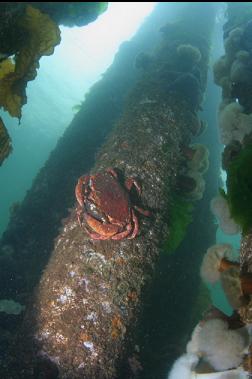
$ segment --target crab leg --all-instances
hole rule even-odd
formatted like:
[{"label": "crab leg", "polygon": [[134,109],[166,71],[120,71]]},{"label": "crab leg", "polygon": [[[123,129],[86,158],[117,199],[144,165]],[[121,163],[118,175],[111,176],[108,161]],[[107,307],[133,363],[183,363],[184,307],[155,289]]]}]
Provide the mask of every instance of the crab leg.
[{"label": "crab leg", "polygon": [[79,204],[76,210],[77,216],[78,221],[80,226],[82,226],[82,220],[81,222],[82,216],[81,218],[82,214],[82,210],[83,211],[82,207],[80,207]]},{"label": "crab leg", "polygon": [[141,195],[142,191],[141,187],[137,181],[133,178],[128,178],[127,180],[126,178],[125,184],[124,184],[128,191],[130,191],[132,189],[133,185],[134,185],[136,189],[139,196]]},{"label": "crab leg", "polygon": [[75,195],[78,202],[81,207],[85,206],[84,205],[84,198],[82,189],[86,187],[90,178],[90,176],[88,175],[84,176],[81,176],[78,180],[77,184],[75,188]]},{"label": "crab leg", "polygon": [[151,216],[151,212],[147,210],[145,210],[140,207],[136,205],[134,205],[134,207],[137,211],[145,216],[149,217]]},{"label": "crab leg", "polygon": [[112,175],[115,179],[118,179],[118,175],[116,171],[112,168],[111,167],[106,170],[106,171]]},{"label": "crab leg", "polygon": [[[82,188],[86,186],[89,180],[90,176],[88,175],[84,176],[81,176],[78,180],[77,184],[75,188],[75,194],[78,204],[76,211],[77,215],[77,218],[80,226],[82,226],[82,223],[81,218],[83,210],[85,198],[84,199]],[[86,192],[85,193],[86,195]]]},{"label": "crab leg", "polygon": [[135,238],[139,231],[139,225],[138,220],[133,209],[132,208],[131,214],[132,212],[132,219],[134,224],[134,228],[132,234],[127,238],[131,239]]}]

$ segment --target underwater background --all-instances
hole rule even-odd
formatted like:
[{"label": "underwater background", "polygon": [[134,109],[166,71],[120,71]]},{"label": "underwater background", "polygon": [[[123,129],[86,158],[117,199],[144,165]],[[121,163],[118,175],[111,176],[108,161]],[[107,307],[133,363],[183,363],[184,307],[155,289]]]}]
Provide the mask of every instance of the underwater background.
[{"label": "underwater background", "polygon": [[[251,114],[252,10],[251,3],[99,3],[29,3],[25,2],[0,5],[0,251],[0,377],[8,379],[54,379],[58,378],[115,379],[169,379],[210,377],[229,371],[233,378],[244,378],[252,372],[248,353],[251,347],[250,310],[252,289],[251,272],[251,177],[250,173],[252,122]],[[197,335],[197,327],[214,319],[225,323],[223,328],[240,334],[218,338],[231,341],[226,354],[215,360]],[[204,277],[202,263],[212,247],[214,257]],[[215,336],[215,326],[208,325],[213,337],[208,346],[225,350]],[[217,266],[222,259],[233,262],[239,269],[228,267],[224,274]],[[231,301],[228,287],[234,289],[235,303]]]},{"label": "underwater background", "polygon": [[[108,11],[99,17],[95,24],[91,23],[84,27],[69,27],[60,25],[62,42],[56,48],[54,54],[48,57],[41,57],[39,70],[40,74],[35,81],[29,82],[27,88],[27,97],[31,99],[24,107],[21,122],[9,116],[7,112],[1,111],[1,116],[8,127],[14,149],[8,160],[1,168],[0,178],[1,186],[1,208],[0,233],[2,234],[7,225],[10,209],[23,199],[24,195],[31,185],[33,178],[45,162],[60,136],[62,135],[74,116],[90,87],[97,81],[110,65],[116,52],[123,41],[130,38],[136,31],[140,22],[153,7],[154,3],[149,3],[143,9],[137,3],[135,7],[130,4],[124,8],[121,3],[110,4]],[[126,26],[125,16],[130,17],[130,23]],[[110,20],[114,20],[113,25]],[[32,160],[28,159],[32,156]]]}]

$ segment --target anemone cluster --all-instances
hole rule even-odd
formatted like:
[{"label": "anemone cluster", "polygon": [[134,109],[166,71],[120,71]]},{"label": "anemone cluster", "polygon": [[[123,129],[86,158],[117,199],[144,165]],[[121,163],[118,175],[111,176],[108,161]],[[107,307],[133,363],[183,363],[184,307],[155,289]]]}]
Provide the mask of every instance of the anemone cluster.
[{"label": "anemone cluster", "polygon": [[203,176],[207,171],[209,167],[209,152],[206,146],[201,144],[191,144],[190,146],[182,148],[182,153],[185,159],[185,175],[180,177],[181,186],[183,190],[182,181],[187,182],[187,190],[185,187],[186,197],[193,201],[202,199],[205,188],[205,181]]},{"label": "anemone cluster", "polygon": [[[252,237],[252,177],[251,173],[252,161],[252,105],[251,101],[252,89],[252,8],[251,3],[243,3],[242,7],[237,3],[228,3],[227,13],[229,19],[224,26],[224,43],[225,53],[213,66],[215,83],[222,87],[222,101],[220,105],[218,117],[220,134],[220,140],[225,146],[222,156],[222,167],[227,172],[226,192],[220,188],[220,193],[211,201],[211,211],[219,221],[219,226],[225,234],[236,234],[241,232],[243,236],[243,241],[241,246],[240,259],[234,258],[237,253],[230,244],[217,244],[210,247],[203,258],[200,272],[201,280],[211,286],[220,283],[233,312],[230,317],[213,306],[202,316],[201,320],[196,326],[186,347],[186,351],[174,364],[168,375],[168,379],[187,378],[247,378],[252,376],[251,362],[252,340],[251,326],[252,318],[251,314],[252,294],[252,274],[249,270],[249,263],[244,261],[243,251],[248,237]],[[248,253],[251,259],[251,245],[247,245]],[[193,166],[195,161],[189,160],[188,167]],[[187,160],[191,156],[187,150]]]},{"label": "anemone cluster", "polygon": [[[231,215],[236,223],[239,224],[243,232],[247,232],[252,225],[252,211],[250,205],[252,199],[250,187],[250,175],[247,168],[252,162],[251,156],[250,152],[252,148],[252,108],[251,104],[252,86],[252,32],[252,14],[251,9],[247,9],[245,22],[242,18],[231,27],[228,21],[224,26],[224,43],[225,53],[213,66],[215,83],[222,87],[222,101],[219,111],[219,118],[220,138],[225,147],[223,154],[223,169],[227,170],[227,193],[225,197],[229,206]],[[250,209],[245,212],[249,216],[244,216],[244,209],[248,207]],[[239,178],[239,185],[237,182],[237,173]]]},{"label": "anemone cluster", "polygon": [[220,137],[221,141],[225,146],[223,157],[223,168],[226,170],[236,156],[236,148],[237,143],[242,148],[247,144],[248,138],[251,142],[252,128],[252,107],[251,103],[252,87],[252,14],[251,9],[248,9],[245,22],[242,18],[231,27],[228,21],[224,26],[224,42],[225,54],[215,63],[213,68],[215,83],[222,87],[222,102],[219,109],[219,119]]},{"label": "anemone cluster", "polygon": [[186,353],[179,358],[174,364],[168,376],[168,379],[178,379],[183,373],[183,378],[234,378],[239,379],[247,377],[246,365],[242,362],[246,362],[250,358],[247,354],[251,341],[251,328],[244,321],[239,312],[248,297],[252,292],[252,278],[245,274],[240,273],[240,262],[233,260],[234,250],[230,244],[216,244],[209,248],[203,258],[200,270],[200,274],[203,281],[212,285],[220,281],[230,304],[234,310],[232,315],[228,316],[213,305],[204,315],[193,331],[191,338],[186,347]]},{"label": "anemone cluster", "polygon": [[224,26],[224,42],[225,54],[215,63],[213,68],[215,83],[222,87],[222,101],[220,105],[218,117],[219,121],[220,137],[221,141],[225,146],[222,156],[222,167],[227,173],[227,189],[226,193],[222,190],[219,196],[213,200],[212,205],[213,213],[219,218],[220,226],[225,233],[230,234],[234,234],[240,231],[244,234],[248,233],[252,226],[252,194],[251,187],[252,181],[250,173],[250,169],[252,162],[252,107],[251,103],[252,87],[252,13],[251,4],[248,4],[241,13],[236,6],[230,3],[228,7],[227,14],[232,16],[232,20],[227,22]]}]

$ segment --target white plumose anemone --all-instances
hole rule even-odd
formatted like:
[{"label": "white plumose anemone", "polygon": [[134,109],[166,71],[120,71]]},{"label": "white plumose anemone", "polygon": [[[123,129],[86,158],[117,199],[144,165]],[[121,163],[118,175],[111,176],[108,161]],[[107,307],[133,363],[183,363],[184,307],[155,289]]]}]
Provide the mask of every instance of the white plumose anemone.
[{"label": "white plumose anemone", "polygon": [[202,264],[200,270],[200,274],[202,279],[206,282],[213,284],[219,280],[220,279],[221,265],[223,259],[229,260],[228,259],[232,258],[233,253],[233,249],[231,245],[229,244],[217,244],[212,246],[207,250],[207,251],[203,258]]},{"label": "white plumose anemone", "polygon": [[197,325],[193,332],[191,341],[187,344],[187,352],[191,354],[196,354],[200,356],[216,370],[219,371],[227,370],[232,368],[236,368],[241,364],[245,348],[248,346],[249,340],[249,336],[247,330],[244,328],[233,330],[229,329],[226,321],[219,319],[212,319]]},{"label": "white plumose anemone", "polygon": [[199,360],[199,358],[196,354],[187,353],[178,358],[174,363],[171,370],[168,375],[167,379],[191,379],[192,377],[193,368],[196,366]]},{"label": "white plumose anemone", "polygon": [[230,211],[226,200],[223,196],[219,195],[218,195],[212,199],[211,204],[211,210],[213,214],[217,217],[219,221],[219,225],[222,231],[226,234],[231,235],[236,234],[240,232],[240,228],[231,217]]}]

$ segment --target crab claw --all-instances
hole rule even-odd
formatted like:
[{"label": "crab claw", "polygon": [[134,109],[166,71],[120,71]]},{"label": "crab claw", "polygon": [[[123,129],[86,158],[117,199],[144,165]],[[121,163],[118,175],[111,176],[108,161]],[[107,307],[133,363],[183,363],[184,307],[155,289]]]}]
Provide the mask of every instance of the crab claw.
[{"label": "crab claw", "polygon": [[[85,220],[87,224],[91,229],[96,231],[98,233],[92,233],[92,236],[92,238],[97,239],[108,239],[115,235],[118,231],[118,226],[116,225],[110,224],[106,224],[101,221],[98,220],[90,215],[86,213],[84,215]],[[93,237],[93,236],[97,236],[95,237]]]},{"label": "crab claw", "polygon": [[113,238],[110,239],[115,240],[120,240],[126,238],[131,238],[130,233],[131,235],[132,230],[132,226],[131,223],[128,223],[126,226],[126,230],[123,231],[118,233],[111,237]]},{"label": "crab claw", "polygon": [[82,216],[83,210],[83,206],[82,208],[79,204],[78,207],[76,209],[77,218],[80,226],[82,226],[82,222],[83,214]]}]

